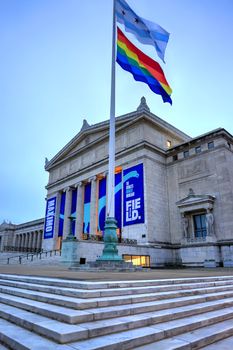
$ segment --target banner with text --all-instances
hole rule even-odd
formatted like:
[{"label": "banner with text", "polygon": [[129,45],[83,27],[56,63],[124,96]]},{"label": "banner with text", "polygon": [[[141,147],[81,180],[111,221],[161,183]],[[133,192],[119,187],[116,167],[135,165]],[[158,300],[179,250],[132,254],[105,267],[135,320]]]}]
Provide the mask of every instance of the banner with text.
[{"label": "banner with text", "polygon": [[45,216],[44,235],[44,239],[46,239],[53,238],[54,230],[55,215],[56,209],[56,197],[54,197],[47,200],[46,211]]},{"label": "banner with text", "polygon": [[124,210],[123,215],[123,222],[124,226],[135,224],[144,223],[144,195],[143,164],[139,164],[123,171],[123,183],[124,181],[123,189],[123,194],[124,198],[123,205]]},{"label": "banner with text", "polygon": [[70,217],[74,220],[72,220],[71,228],[72,234],[75,235],[75,229],[76,215],[77,217],[76,213],[77,197],[77,188],[76,188],[72,190],[72,194],[71,209]]},{"label": "banner with text", "polygon": [[122,225],[122,172],[118,172],[120,173],[115,174],[115,218],[117,222],[117,226],[119,233],[120,233]]},{"label": "banner with text", "polygon": [[104,230],[106,215],[106,177],[99,180],[99,184],[98,203],[98,222],[97,231],[101,232],[105,231]]},{"label": "banner with text", "polygon": [[64,218],[65,209],[66,193],[67,192],[62,192],[61,197],[60,209],[59,216],[59,222],[58,233],[58,237],[62,237],[63,235]]},{"label": "banner with text", "polygon": [[84,216],[83,229],[83,233],[89,235],[90,231],[90,212],[91,194],[91,183],[89,183],[85,185],[84,194]]}]

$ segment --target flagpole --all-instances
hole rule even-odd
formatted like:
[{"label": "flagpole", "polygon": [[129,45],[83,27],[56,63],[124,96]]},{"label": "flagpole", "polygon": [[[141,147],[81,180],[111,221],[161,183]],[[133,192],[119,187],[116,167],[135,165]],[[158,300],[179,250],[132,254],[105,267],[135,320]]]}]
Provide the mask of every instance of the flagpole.
[{"label": "flagpole", "polygon": [[117,231],[117,222],[115,219],[115,72],[116,50],[116,21],[115,0],[113,0],[113,17],[112,40],[112,58],[111,81],[111,91],[110,112],[109,135],[109,161],[108,176],[107,199],[107,217],[105,221],[104,234],[104,248],[102,254],[96,261],[99,265],[107,263],[108,268],[110,262],[112,269],[120,265],[121,269],[124,262],[121,256],[118,255],[118,251],[117,246],[118,239],[116,229]]},{"label": "flagpole", "polygon": [[116,17],[115,4],[115,0],[113,0],[113,17],[112,40],[112,56],[111,79],[111,90],[110,113],[109,137],[109,157],[108,180],[108,188],[107,192],[108,194],[107,199],[108,197],[107,204],[107,217],[115,218],[115,202],[114,198],[115,180],[115,72],[116,50]]}]

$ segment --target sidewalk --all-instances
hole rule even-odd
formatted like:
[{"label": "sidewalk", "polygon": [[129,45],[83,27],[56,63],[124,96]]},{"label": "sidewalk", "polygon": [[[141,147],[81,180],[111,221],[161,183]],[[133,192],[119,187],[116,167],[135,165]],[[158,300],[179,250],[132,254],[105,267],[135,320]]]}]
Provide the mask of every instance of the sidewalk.
[{"label": "sidewalk", "polygon": [[221,276],[233,276],[233,268],[219,268],[207,269],[202,268],[170,269],[159,269],[145,270],[133,272],[99,272],[77,271],[70,271],[67,267],[59,265],[60,266],[53,266],[45,265],[41,266],[15,265],[0,265],[0,273],[13,274],[18,274],[39,276],[50,277],[59,277],[64,279],[85,280],[93,281],[130,280],[144,280],[161,279],[184,278],[200,277]]}]

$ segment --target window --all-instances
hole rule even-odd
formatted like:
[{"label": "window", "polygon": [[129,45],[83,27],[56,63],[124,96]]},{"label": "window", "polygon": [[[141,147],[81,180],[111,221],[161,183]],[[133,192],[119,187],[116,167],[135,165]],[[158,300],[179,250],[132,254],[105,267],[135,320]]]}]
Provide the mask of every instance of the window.
[{"label": "window", "polygon": [[138,256],[123,254],[123,257],[124,261],[128,262],[132,262],[133,265],[137,266],[150,267],[150,256]]},{"label": "window", "polygon": [[174,161],[178,160],[178,156],[177,155],[173,155],[173,161]]},{"label": "window", "polygon": [[171,147],[171,141],[169,140],[167,140],[166,144],[168,149],[169,148]]},{"label": "window", "polygon": [[183,154],[184,158],[188,158],[189,156],[189,151],[187,150],[188,151],[184,151]]},{"label": "window", "polygon": [[195,152],[196,154],[201,153],[201,146],[197,146],[196,148],[195,146]]},{"label": "window", "polygon": [[212,141],[208,143],[208,149],[213,149],[214,147],[214,142]]},{"label": "window", "polygon": [[205,214],[201,214],[199,215],[195,215],[193,216],[194,224],[194,233],[196,238],[201,238],[206,237],[207,233],[206,226],[206,216]]}]

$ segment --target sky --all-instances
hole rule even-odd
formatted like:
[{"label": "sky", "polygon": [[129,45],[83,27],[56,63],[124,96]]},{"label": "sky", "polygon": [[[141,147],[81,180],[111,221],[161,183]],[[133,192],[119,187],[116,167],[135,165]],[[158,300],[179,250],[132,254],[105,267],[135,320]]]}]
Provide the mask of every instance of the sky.
[{"label": "sky", "polygon": [[[43,217],[45,212],[46,185],[48,181],[48,174],[44,169],[45,156],[50,159],[73,137],[79,132],[85,117],[90,125],[109,119],[110,101],[110,92],[112,17],[112,0],[0,0],[0,191],[0,223],[4,220],[17,224]],[[153,47],[148,45],[140,45],[134,37],[128,34],[128,38],[143,51],[159,62],[173,91],[172,95],[173,105],[163,102],[160,96],[153,93],[146,84],[134,81],[132,75],[116,66],[116,116],[134,111],[139,106],[141,96],[145,96],[151,112],[193,137],[220,127],[226,128],[233,135],[233,95],[232,91],[233,73],[233,0],[127,0],[128,3],[138,15],[159,24],[171,34],[165,56],[166,65],[158,58]]]}]

